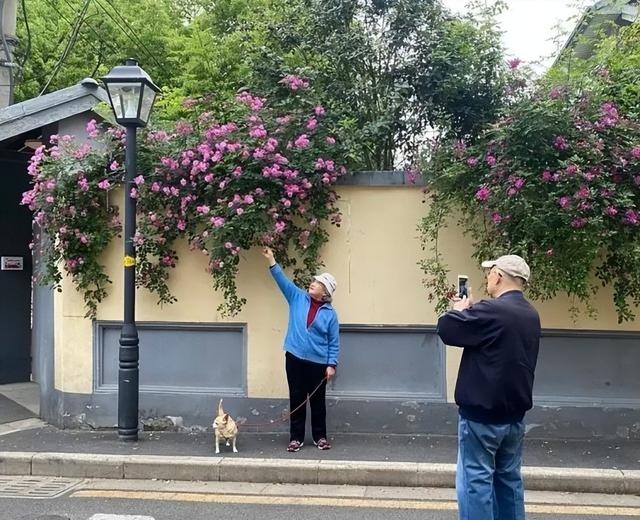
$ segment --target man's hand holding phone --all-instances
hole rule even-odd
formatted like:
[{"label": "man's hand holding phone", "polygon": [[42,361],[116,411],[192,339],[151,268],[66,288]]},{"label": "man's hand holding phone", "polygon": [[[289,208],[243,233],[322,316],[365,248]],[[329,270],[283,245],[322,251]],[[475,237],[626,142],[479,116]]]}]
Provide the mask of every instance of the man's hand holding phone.
[{"label": "man's hand holding phone", "polygon": [[469,308],[473,305],[473,301],[469,290],[469,296],[463,296],[462,298],[458,298],[454,300],[453,309],[458,311],[462,311]]},{"label": "man's hand holding phone", "polygon": [[469,279],[467,275],[458,275],[457,280],[457,285],[458,291],[457,296],[454,300],[453,309],[460,311],[464,310],[472,306],[473,302],[471,293],[471,289],[469,283]]}]

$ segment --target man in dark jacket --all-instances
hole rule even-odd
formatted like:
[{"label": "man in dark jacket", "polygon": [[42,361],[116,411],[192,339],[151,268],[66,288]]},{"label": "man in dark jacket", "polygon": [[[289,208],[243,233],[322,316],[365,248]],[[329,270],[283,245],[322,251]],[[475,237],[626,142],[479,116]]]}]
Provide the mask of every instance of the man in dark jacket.
[{"label": "man in dark jacket", "polygon": [[487,270],[487,292],[493,299],[473,303],[471,298],[464,297],[454,303],[453,309],[441,316],[438,322],[438,334],[445,344],[464,348],[455,391],[455,400],[459,407],[458,444],[458,460],[456,482],[460,520],[524,520],[524,492],[520,470],[525,429],[523,419],[526,411],[532,407],[532,391],[541,331],[539,314],[525,298],[522,291],[530,276],[529,265],[518,255],[507,255],[481,264]]}]

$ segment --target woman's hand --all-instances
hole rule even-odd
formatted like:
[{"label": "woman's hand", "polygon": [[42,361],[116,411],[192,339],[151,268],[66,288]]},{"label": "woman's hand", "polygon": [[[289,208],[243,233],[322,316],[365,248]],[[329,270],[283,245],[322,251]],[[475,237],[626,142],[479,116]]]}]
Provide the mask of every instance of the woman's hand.
[{"label": "woman's hand", "polygon": [[336,369],[332,366],[327,366],[325,371],[325,375],[328,381],[329,380],[335,375],[336,371]]},{"label": "woman's hand", "polygon": [[273,251],[268,247],[264,247],[262,253],[264,257],[268,260],[269,264],[270,268],[271,267],[276,264],[276,263]]}]

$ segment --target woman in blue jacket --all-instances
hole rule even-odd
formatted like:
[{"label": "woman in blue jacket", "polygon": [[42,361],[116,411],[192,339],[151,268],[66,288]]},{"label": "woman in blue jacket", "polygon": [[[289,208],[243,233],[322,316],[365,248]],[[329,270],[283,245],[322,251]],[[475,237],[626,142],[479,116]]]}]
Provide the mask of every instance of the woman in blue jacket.
[{"label": "woman in blue jacket", "polygon": [[280,265],[276,263],[273,252],[270,248],[265,248],[263,254],[269,263],[271,273],[289,305],[288,327],[284,343],[287,377],[291,410],[299,409],[292,414],[290,420],[290,440],[287,450],[296,453],[303,445],[305,437],[306,405],[302,405],[311,393],[310,401],[312,436],[315,445],[322,450],[331,449],[326,432],[326,382],[334,376],[338,362],[339,350],[339,327],[338,316],[330,303],[337,284],[335,279],[330,273],[323,273],[315,276],[306,291],[295,285],[284,273]]}]

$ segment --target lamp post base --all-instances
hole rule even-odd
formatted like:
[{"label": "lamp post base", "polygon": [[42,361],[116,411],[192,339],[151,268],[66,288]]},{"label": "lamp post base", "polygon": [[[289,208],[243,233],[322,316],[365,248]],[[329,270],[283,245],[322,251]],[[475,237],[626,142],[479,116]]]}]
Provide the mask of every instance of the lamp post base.
[{"label": "lamp post base", "polygon": [[[120,338],[118,382],[118,432],[121,440],[134,441],[138,440],[139,412],[139,339],[135,319],[123,324]],[[127,297],[125,301],[125,307],[128,312],[128,316],[132,316],[132,297]],[[133,271],[128,271],[125,275],[125,279],[129,278],[133,283]],[[132,294],[134,289],[132,287],[129,294]]]},{"label": "lamp post base", "polygon": [[127,442],[134,442],[138,441],[138,428],[132,429],[122,429],[118,428],[118,434],[119,440]]}]

